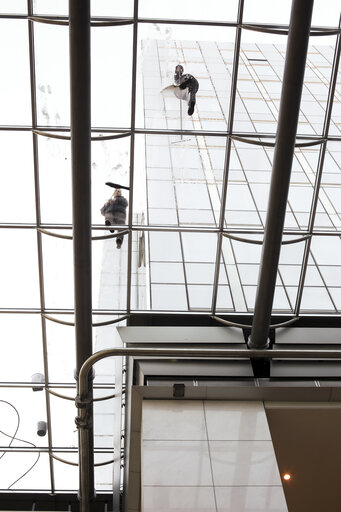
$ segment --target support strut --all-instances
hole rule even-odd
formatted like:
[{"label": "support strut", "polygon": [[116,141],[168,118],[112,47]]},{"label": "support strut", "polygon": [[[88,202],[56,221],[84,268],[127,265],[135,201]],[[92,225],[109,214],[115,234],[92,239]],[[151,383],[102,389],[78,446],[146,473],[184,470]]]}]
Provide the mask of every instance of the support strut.
[{"label": "support strut", "polygon": [[[90,0],[69,0],[70,76],[71,128],[72,182],[74,271],[75,295],[75,326],[76,348],[76,379],[83,364],[92,355],[92,297],[91,274],[91,78],[90,55]],[[81,511],[90,510],[90,502],[95,494],[94,486],[92,404],[92,380],[90,376],[87,398],[90,404],[87,408],[79,408],[78,423],[84,427],[79,429],[80,467],[79,497]]]},{"label": "support strut", "polygon": [[261,349],[269,346],[268,336],[280,253],[290,180],[303,84],[313,5],[313,0],[293,0],[292,5],[288,37],[277,132],[266,222],[253,321],[251,333],[248,343],[249,348]]}]

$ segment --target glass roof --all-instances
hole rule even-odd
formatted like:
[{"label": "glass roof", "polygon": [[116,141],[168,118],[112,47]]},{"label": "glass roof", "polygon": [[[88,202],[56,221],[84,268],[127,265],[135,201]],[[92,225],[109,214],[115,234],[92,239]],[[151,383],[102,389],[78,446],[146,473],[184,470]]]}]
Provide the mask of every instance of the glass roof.
[{"label": "glass roof", "polygon": [[[263,29],[288,27],[291,1],[254,0],[219,2],[139,0],[137,38],[133,39],[133,1],[112,2],[92,0],[92,50],[92,237],[108,235],[100,209],[113,192],[104,183],[109,180],[133,189],[123,193],[133,205],[127,224],[132,231],[118,251],[112,238],[92,240],[92,286],[93,322],[102,323],[134,312],[154,313],[251,314],[254,308],[277,125],[287,36],[250,30],[250,25]],[[75,397],[75,352],[72,235],[71,157],[70,150],[69,34],[67,26],[42,23],[45,18],[67,22],[68,1],[37,0],[27,1],[2,0],[0,7],[0,43],[3,74],[0,86],[0,140],[3,170],[0,176],[0,241],[2,246],[0,272],[0,308],[2,369],[0,383],[0,490],[70,491],[78,489],[78,469],[54,459],[52,455],[76,462],[75,404],[44,392],[32,392],[31,374],[42,373],[50,390]],[[282,246],[273,307],[274,315],[341,315],[341,72],[336,67],[340,54],[339,2],[315,0],[313,24],[319,34],[310,38],[298,130],[284,230],[284,242],[293,242]],[[95,462],[112,459],[114,407],[107,401],[95,407]],[[172,89],[174,69],[180,63],[200,81],[194,116],[187,116],[187,104],[175,96]],[[114,362],[98,365],[94,391],[101,396],[115,387]],[[93,327],[94,351],[110,346],[113,326]],[[112,488],[112,464],[96,468],[96,486],[101,492]],[[48,436],[36,435],[37,421],[48,421]],[[124,18],[126,25],[96,26],[97,22]],[[136,81],[132,61],[137,54]],[[124,135],[118,139],[106,139],[112,135]],[[222,192],[226,184],[226,202]],[[33,465],[33,469],[15,483]]]}]

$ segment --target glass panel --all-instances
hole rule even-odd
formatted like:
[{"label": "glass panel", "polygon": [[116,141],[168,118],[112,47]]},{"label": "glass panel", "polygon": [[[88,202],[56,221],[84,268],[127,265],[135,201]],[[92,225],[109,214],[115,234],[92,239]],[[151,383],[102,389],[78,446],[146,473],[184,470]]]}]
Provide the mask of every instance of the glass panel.
[{"label": "glass panel", "polygon": [[122,17],[120,16],[128,17],[133,16],[133,0],[124,0],[116,1],[113,3],[106,0],[91,0],[91,16],[107,16]]},{"label": "glass panel", "polygon": [[37,258],[37,246],[36,233],[30,230],[20,229],[0,229],[0,244],[2,248],[0,259],[0,280],[1,284],[0,293],[0,307],[11,308],[36,308],[40,306],[39,289],[38,263]]},{"label": "glass panel", "polygon": [[[52,321],[46,321],[47,344],[48,352],[49,376],[50,382],[55,383],[75,383],[74,372],[76,366],[75,349],[75,331],[74,326],[62,325]],[[54,315],[54,317],[66,322],[74,322],[74,315]]]},{"label": "glass panel", "polygon": [[41,319],[39,315],[29,314],[0,314],[0,328],[4,342],[2,343],[1,352],[1,358],[2,362],[1,369],[1,381],[18,381],[31,382],[31,376],[35,373],[44,373],[41,325]]},{"label": "glass panel", "polygon": [[[76,491],[79,487],[79,471],[77,466],[75,466],[63,463],[57,460],[54,460],[54,473],[56,489],[60,491]],[[78,453],[60,452],[55,454],[61,458],[65,459],[78,464]]]},{"label": "glass panel", "polygon": [[14,14],[12,13],[19,14],[26,14],[27,12],[27,1],[25,0],[2,0],[1,5],[0,12],[3,14]]},{"label": "glass panel", "polygon": [[[91,172],[92,202],[92,224],[104,224],[104,218],[100,211],[105,202],[113,195],[116,189],[104,184],[107,182],[118,184],[124,187],[129,187],[130,148],[130,137],[126,137],[117,140],[93,141],[91,145],[91,150],[92,168]],[[121,189],[122,196],[129,200],[129,190]],[[136,202],[138,201],[140,189],[138,181],[134,190],[137,196]],[[126,223],[128,223],[128,207],[126,210]],[[93,133],[97,137],[102,134]],[[102,235],[110,232],[101,232]],[[99,234],[98,232],[93,234]]]},{"label": "glass panel", "polygon": [[328,290],[330,294],[334,304],[339,313],[341,309],[341,288],[329,288]]},{"label": "glass panel", "polygon": [[[244,12],[243,21],[250,23],[255,22],[263,24],[271,23],[272,24],[289,24],[291,7],[291,1],[287,0],[280,2],[280,4],[274,3],[270,0],[260,0],[256,2],[252,0],[246,0],[244,6]],[[322,0],[315,0],[312,17],[312,26],[330,26],[336,28],[338,25],[340,11],[338,2],[332,2],[328,3],[328,9],[325,8],[325,2]],[[262,34],[249,31],[249,41],[262,41]],[[325,37],[323,37],[324,44],[328,44]],[[284,36],[277,36],[278,39]]]},{"label": "glass panel", "polygon": [[324,311],[335,312],[335,309],[328,292],[325,287],[305,287],[303,291],[301,306],[301,311]]},{"label": "glass panel", "polygon": [[[0,175],[0,222],[23,223],[34,223],[36,219],[35,208],[34,174],[33,165],[32,142],[32,137],[31,133],[19,132],[11,132],[1,131],[0,134],[1,158],[2,158],[3,171]],[[21,203],[21,207],[18,207],[18,199]],[[20,148],[20,151],[15,151],[14,148]]]},{"label": "glass panel", "polygon": [[327,266],[321,265],[320,264],[319,269],[322,275],[323,279],[325,283],[328,287],[334,286],[341,287],[341,266],[336,265],[334,266]]},{"label": "glass panel", "polygon": [[238,72],[237,89],[234,124],[233,129],[240,132],[276,133],[281,89],[281,85],[284,66],[285,47],[287,36],[276,36],[272,34],[258,33],[253,31],[243,30]]},{"label": "glass panel", "polygon": [[[183,225],[216,225],[220,212],[219,186],[215,179],[221,180],[221,175],[216,178],[214,166],[223,168],[224,164],[225,148],[213,148],[214,141],[212,137],[212,147],[210,145],[210,137],[198,140],[198,144],[192,139],[191,146],[172,145],[175,137],[157,136],[147,136],[145,148],[141,137],[136,137],[137,143],[136,156],[140,164],[137,179],[137,185],[133,188],[138,192],[134,197],[135,220],[146,218],[144,213],[148,208],[148,216],[149,224],[160,225],[164,224],[173,225],[179,223]],[[144,187],[142,183],[143,174],[140,170],[144,159],[144,148],[146,152],[146,164],[147,196],[144,198]],[[236,166],[233,153],[232,160]]]},{"label": "glass panel", "polygon": [[150,255],[150,261],[164,261],[168,262],[173,261],[182,261],[182,255],[180,243],[180,238],[178,233],[151,232],[149,233]]},{"label": "glass panel", "polygon": [[[113,481],[113,464],[107,464],[109,465],[99,466],[95,468],[95,479],[96,489],[103,491],[112,491]],[[112,459],[112,454],[101,454],[99,453],[95,455],[96,462],[103,462]]]},{"label": "glass panel", "polygon": [[[224,237],[222,240],[222,253],[221,264],[219,275],[219,283],[217,301],[217,308],[230,309],[241,312],[247,312],[244,294],[237,265],[237,260],[233,249],[232,242],[230,239]],[[227,279],[231,289],[226,289]]]},{"label": "glass panel", "polygon": [[46,137],[42,136],[38,137],[39,165],[40,187],[40,196],[41,218],[43,223],[72,224],[72,187],[71,160],[71,150],[70,141]]},{"label": "glass panel", "polygon": [[188,288],[189,299],[190,309],[193,310],[210,310],[212,305],[212,301],[213,285],[189,285]]},{"label": "glass panel", "polygon": [[[52,429],[52,444],[54,448],[59,447],[63,447],[78,448],[78,432],[75,426],[75,417],[77,414],[77,410],[74,401],[63,399],[50,394]],[[76,393],[76,389],[69,389],[57,388],[55,391],[61,394],[75,398]],[[62,422],[59,418],[63,418]]]},{"label": "glass panel", "polygon": [[151,286],[151,306],[153,310],[165,310],[182,311],[188,309],[187,303],[186,290],[185,286],[169,284],[165,285],[153,284]]},{"label": "glass panel", "polygon": [[[94,352],[116,346],[117,332],[115,328],[126,325],[125,321],[119,322],[113,325],[97,326],[93,329],[93,348]],[[95,377],[94,381],[96,384],[101,383],[106,383],[115,384],[115,371],[117,358],[105,358],[95,364]],[[119,318],[114,315],[98,315],[93,317],[93,321],[97,323]],[[100,397],[104,395],[106,391],[99,390]],[[108,395],[112,393],[108,391]]]},{"label": "glass panel", "polygon": [[[182,263],[160,263],[153,262],[151,265],[151,283],[171,283],[184,284],[184,269]],[[187,271],[187,265],[186,268]]]},{"label": "glass panel", "polygon": [[[194,25],[170,25],[144,24],[139,27],[139,46],[141,50],[138,79],[137,112],[137,126],[151,128],[188,129],[226,131],[231,83],[231,72],[235,34],[235,30],[224,27],[198,27]],[[196,106],[193,114],[188,114],[188,97],[173,85],[176,64],[182,64],[185,73],[189,73],[199,81],[199,88],[196,94]],[[181,138],[177,137],[179,143],[185,142],[188,137]]]},{"label": "glass panel", "polygon": [[[2,20],[0,22],[0,32],[1,66],[3,70],[8,70],[2,74],[2,78],[0,84],[0,124],[5,125],[15,124],[22,125],[30,125],[32,120],[31,115],[30,83],[29,64],[28,56],[29,52],[28,45],[28,37],[27,24],[26,20]],[[26,11],[25,7],[22,11]]]},{"label": "glass panel", "polygon": [[[215,264],[211,263],[186,263],[185,267],[186,271],[187,280],[188,284],[211,284],[214,282]],[[227,284],[226,274],[225,276],[225,283]],[[223,272],[225,268],[221,268],[221,272]]]},{"label": "glass panel", "polygon": [[174,284],[174,276],[179,274],[179,265],[182,265],[183,258],[180,238],[179,233],[149,232],[149,254],[152,276],[155,276],[154,264],[164,262],[168,264],[172,262],[177,263],[175,270],[178,274],[169,273],[169,282],[167,273],[162,279],[160,272],[161,267],[156,267],[156,271],[158,271],[158,275],[162,280],[161,284],[151,284],[151,308],[154,310],[188,310],[187,297],[185,285],[180,284]]},{"label": "glass panel", "polygon": [[[45,301],[47,309],[73,309],[74,305],[74,283],[73,260],[73,246],[71,240],[66,240],[43,234],[42,238],[44,269]],[[63,231],[63,235],[65,234],[70,236],[71,231]],[[55,285],[59,282],[59,286]]]},{"label": "glass panel", "polygon": [[[46,421],[46,415],[45,394],[42,390],[34,392],[32,389],[14,388],[1,388],[1,398],[0,402],[1,420],[1,427],[0,440],[1,446],[8,446],[13,435],[18,439],[13,442],[13,446],[28,448],[34,446],[44,447],[47,446],[47,436],[37,436],[37,423],[40,421]],[[19,427],[17,433],[15,434],[19,422]],[[10,454],[3,457],[10,457]]]},{"label": "glass panel", "polygon": [[[91,67],[92,122],[92,126],[109,127],[130,127],[131,115],[131,77],[132,67],[131,63],[132,59],[132,26],[119,26],[117,27],[106,27],[92,28],[91,33],[91,52],[92,56]],[[120,49],[114,53],[114,60],[113,57],[113,49]]]},{"label": "glass panel", "polygon": [[[123,17],[133,16],[133,0],[128,0],[116,1],[113,3],[106,0],[91,0],[91,16],[103,16],[118,17],[125,16]],[[34,13],[40,15],[44,14],[51,15],[61,15],[68,16],[68,0],[34,0]],[[26,0],[20,0],[25,4],[26,4]]]},{"label": "glass panel", "polygon": [[212,263],[216,261],[217,240],[216,235],[207,234],[203,233],[181,233],[181,236],[183,245],[184,257],[186,262],[205,262]]},{"label": "glass panel", "polygon": [[[109,448],[113,449],[114,443],[114,433],[116,421],[114,411],[114,400],[106,400],[99,402],[94,402],[94,434],[96,443],[95,446],[99,448]],[[115,392],[112,390],[98,389],[94,390],[94,397],[100,397],[107,396]],[[110,454],[107,454],[106,460],[111,459]],[[96,370],[97,372],[97,365]]]},{"label": "glass panel", "polygon": [[[279,286],[275,286],[275,292],[273,304],[273,310],[278,311],[291,311],[292,309],[288,300],[288,298],[283,287]],[[249,312],[254,310],[257,286],[245,286],[243,287],[248,308]]]},{"label": "glass panel", "polygon": [[[5,455],[6,459],[3,461],[6,465],[6,471],[1,472],[0,483],[0,491],[4,492],[13,491],[22,491],[26,490],[31,491],[44,492],[51,491],[49,460],[48,454],[36,452],[32,453],[12,452]],[[18,479],[28,470],[30,471],[18,481]]]},{"label": "glass panel", "polygon": [[40,15],[44,14],[49,15],[63,15],[68,16],[68,0],[33,0],[33,5],[34,13]]},{"label": "glass panel", "polygon": [[198,3],[193,0],[187,0],[185,3],[180,0],[174,0],[171,5],[166,2],[159,2],[156,0],[141,0],[139,4],[139,15],[144,17],[161,18],[186,19],[191,19],[207,21],[217,21],[221,20],[228,21],[236,21],[238,2],[235,0],[230,0],[223,5],[219,0],[213,0],[212,2],[200,4],[200,8],[198,8]]},{"label": "glass panel", "polygon": [[[94,402],[94,434],[97,438],[97,447],[105,447],[105,444],[101,443],[102,437],[107,446],[111,448],[113,447],[114,423],[115,419],[114,410],[114,400],[108,400],[101,402]],[[100,390],[97,392],[97,396],[103,396],[111,394],[108,391]],[[108,455],[106,459],[107,460],[111,457]]]},{"label": "glass panel", "polygon": [[93,298],[93,309],[126,310],[127,292],[127,273],[128,239],[127,235],[123,237],[123,243],[121,249],[117,249],[117,238],[113,238],[105,240],[95,240],[92,244],[92,262],[93,276],[92,274],[93,284],[92,292]]},{"label": "glass panel", "polygon": [[317,236],[312,238],[311,248],[311,252],[314,259],[317,265],[337,265],[339,262],[339,257],[341,249],[341,241],[339,237],[319,237]]},{"label": "glass panel", "polygon": [[[234,241],[231,241],[234,254],[237,263],[246,263],[259,264],[261,254],[262,246],[260,245],[244,243],[232,240]],[[257,239],[255,236],[251,237]]]},{"label": "glass panel", "polygon": [[[67,26],[54,25],[41,23],[34,23],[35,49],[36,87],[37,111],[37,119],[38,125],[45,126],[68,126],[70,123],[70,86],[69,63],[69,30]],[[49,44],[53,40],[53,45]]]},{"label": "glass panel", "polygon": [[289,24],[291,3],[289,0],[282,1],[278,6],[273,3],[269,0],[258,0],[256,3],[252,0],[246,0],[244,4],[244,15],[243,19],[248,22],[269,23],[269,22],[274,23]]}]

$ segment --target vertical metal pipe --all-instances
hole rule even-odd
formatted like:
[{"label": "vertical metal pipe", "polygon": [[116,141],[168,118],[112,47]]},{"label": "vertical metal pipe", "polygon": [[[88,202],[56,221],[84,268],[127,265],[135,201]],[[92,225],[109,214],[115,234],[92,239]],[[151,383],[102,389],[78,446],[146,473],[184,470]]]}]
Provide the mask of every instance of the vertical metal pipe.
[{"label": "vertical metal pipe", "polygon": [[[74,275],[75,297],[76,372],[77,376],[80,369],[85,360],[92,354],[92,308],[91,251],[91,77],[90,54],[90,0],[69,0],[70,78],[72,181],[73,220]],[[92,406],[86,410],[79,409],[80,425],[79,434],[80,458],[79,462],[80,480],[79,498],[81,511],[86,512],[90,510],[90,502],[94,495],[93,437],[92,416]],[[87,399],[92,400],[92,386],[89,382],[89,393]]]},{"label": "vertical metal pipe", "polygon": [[293,0],[292,5],[288,37],[277,133],[269,198],[267,216],[257,290],[254,315],[251,334],[248,344],[249,348],[266,348],[268,344],[268,333],[271,320],[271,316],[284,223],[297,128],[306,61],[313,4],[313,0]]}]

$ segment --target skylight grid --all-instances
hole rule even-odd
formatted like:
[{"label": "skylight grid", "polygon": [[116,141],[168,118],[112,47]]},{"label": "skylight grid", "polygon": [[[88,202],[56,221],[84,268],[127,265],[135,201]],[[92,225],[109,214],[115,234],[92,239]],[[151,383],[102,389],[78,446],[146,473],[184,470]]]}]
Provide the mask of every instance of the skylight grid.
[{"label": "skylight grid", "polygon": [[[286,35],[273,44],[273,34],[267,34],[263,41],[251,42],[247,23],[259,22],[250,11],[252,0],[244,1],[229,3],[229,12],[224,14],[216,1],[208,14],[191,6],[186,14],[179,2],[171,19],[159,2],[140,1],[134,18],[132,2],[123,2],[115,10],[100,2],[92,2],[93,80],[92,206],[93,238],[108,235],[99,210],[111,193],[104,183],[113,180],[130,187],[128,229],[121,251],[116,251],[114,238],[93,240],[93,324],[117,321],[133,312],[156,313],[250,314],[253,310],[278,114]],[[36,448],[21,442],[15,450],[8,446],[8,437],[2,436],[4,460],[28,469],[40,451],[41,458],[33,470],[12,490],[39,489],[50,492],[78,489],[76,466],[67,468],[53,455],[76,462],[77,440],[74,423],[75,408],[71,400],[64,409],[61,400],[47,390],[75,396],[74,363],[73,291],[68,40],[68,28],[53,21],[67,22],[67,2],[28,1],[3,2],[0,18],[4,74],[1,90],[0,139],[3,161],[0,191],[0,234],[2,247],[0,320],[5,341],[2,354],[6,365],[1,380],[1,398],[16,403],[27,421],[26,409],[40,411],[39,419],[45,419],[49,425],[48,434]],[[341,310],[340,253],[341,218],[340,205],[341,152],[340,147],[340,35],[333,34],[323,47],[325,36],[313,39],[308,56],[297,142],[318,144],[296,148],[286,220],[284,242],[297,239],[297,243],[283,246],[275,294],[274,313],[289,315],[339,315]],[[172,83],[174,66],[181,62],[200,82],[195,113],[189,118],[186,104],[161,90]],[[111,458],[114,436],[106,429],[114,411],[109,407],[97,413],[95,460]],[[94,383],[102,394],[114,389],[113,368],[102,367]],[[95,350],[111,345],[110,329],[98,325],[94,327]],[[111,490],[111,464],[96,476],[99,491]],[[33,393],[29,386],[32,373],[45,373],[45,392]],[[21,425],[17,436],[29,442],[37,439],[33,422]],[[285,28],[289,19],[269,18],[273,29]],[[13,470],[0,485],[2,492],[19,476]],[[93,26],[101,22],[116,22],[126,16],[123,26]],[[3,431],[14,433],[13,418],[9,416]],[[336,29],[340,20],[334,15],[324,24]],[[52,24],[32,20],[32,15],[48,19]],[[65,415],[65,429],[54,428]],[[263,15],[271,3],[261,2]],[[163,18],[158,24],[151,18]]]}]

